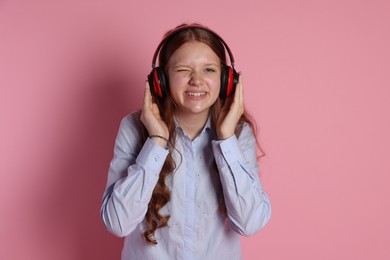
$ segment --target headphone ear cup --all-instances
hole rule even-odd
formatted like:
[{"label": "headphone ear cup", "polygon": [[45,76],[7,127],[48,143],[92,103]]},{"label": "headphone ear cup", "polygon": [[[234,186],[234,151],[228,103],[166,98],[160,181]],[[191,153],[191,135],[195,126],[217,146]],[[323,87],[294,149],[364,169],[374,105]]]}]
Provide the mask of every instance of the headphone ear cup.
[{"label": "headphone ear cup", "polygon": [[224,99],[228,97],[233,94],[234,94],[236,86],[238,82],[238,78],[239,76],[235,69],[230,66],[225,66],[222,68],[221,75],[221,81],[220,98]]},{"label": "headphone ear cup", "polygon": [[157,67],[153,69],[152,69],[151,73],[148,76],[148,80],[150,88],[152,95],[157,96],[163,98],[167,95],[167,88],[166,79],[164,71],[161,67]]},{"label": "headphone ear cup", "polygon": [[161,67],[157,67],[157,71],[159,82],[161,93],[161,97],[164,98],[167,96],[168,90],[168,83],[165,74],[164,69]]},{"label": "headphone ear cup", "polygon": [[221,99],[225,99],[226,97],[227,91],[226,93],[227,88],[228,78],[228,70],[227,66],[222,66],[221,73],[221,80],[220,93],[219,95]]}]

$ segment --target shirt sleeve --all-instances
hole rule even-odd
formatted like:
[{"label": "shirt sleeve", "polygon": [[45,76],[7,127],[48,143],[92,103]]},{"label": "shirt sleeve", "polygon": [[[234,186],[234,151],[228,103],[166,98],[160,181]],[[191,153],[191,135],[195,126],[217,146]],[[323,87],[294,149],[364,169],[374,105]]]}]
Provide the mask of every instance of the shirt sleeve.
[{"label": "shirt sleeve", "polygon": [[132,118],[126,117],[121,123],[114,147],[114,156],[110,164],[106,189],[104,195],[101,208],[101,216],[105,225],[110,232],[121,237],[126,236],[131,233],[144,218],[154,188],[158,180],[160,172],[165,161],[168,151],[155,143],[148,138],[140,150],[139,145],[139,131],[137,126]]},{"label": "shirt sleeve", "polygon": [[270,203],[259,178],[259,169],[257,161],[256,146],[256,141],[251,128],[246,124],[238,138],[234,135],[222,141],[213,141],[213,150],[217,166],[219,170],[228,217],[234,230],[242,235],[248,236],[254,234],[267,224],[271,215],[271,208]]}]

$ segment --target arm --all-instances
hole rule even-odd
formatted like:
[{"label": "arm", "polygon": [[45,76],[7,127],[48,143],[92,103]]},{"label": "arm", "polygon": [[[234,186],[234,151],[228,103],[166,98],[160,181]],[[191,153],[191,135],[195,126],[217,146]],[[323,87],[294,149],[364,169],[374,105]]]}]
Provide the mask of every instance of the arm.
[{"label": "arm", "polygon": [[[170,139],[168,129],[165,123],[162,119],[157,105],[153,102],[148,83],[146,82],[144,101],[141,114],[127,117],[122,121],[116,141],[114,152],[114,157],[111,161],[106,189],[103,199],[101,210],[101,216],[105,224],[109,231],[118,236],[128,236],[144,218],[147,211],[149,202],[159,177],[160,172],[168,154],[168,150],[164,149],[167,145],[166,140]],[[141,149],[139,147],[141,121],[150,135],[159,137],[148,138]]]},{"label": "arm", "polygon": [[158,180],[160,171],[168,153],[168,151],[148,138],[140,151],[137,143],[139,138],[137,125],[132,117],[127,117],[122,120],[115,144],[114,152],[114,156],[110,164],[107,184],[101,208],[101,216],[105,225],[109,231],[118,236],[125,236],[132,232],[144,218],[154,188]]},{"label": "arm", "polygon": [[263,188],[259,178],[259,169],[256,156],[256,142],[251,129],[248,125],[245,125],[239,139],[234,135],[222,141],[213,141],[213,151],[220,174],[228,217],[233,227],[239,234],[247,236],[254,234],[263,227],[269,221],[271,214],[271,208],[269,200]]},{"label": "arm", "polygon": [[271,207],[267,196],[263,190],[259,177],[259,172],[256,155],[256,140],[250,127],[245,125],[238,139],[235,134],[235,129],[244,111],[243,81],[241,73],[239,79],[234,96],[227,99],[225,104],[220,113],[217,124],[217,135],[220,141],[213,141],[213,149],[220,175],[228,216],[233,228],[239,233],[248,236],[255,233],[265,225],[269,221],[271,213]]}]

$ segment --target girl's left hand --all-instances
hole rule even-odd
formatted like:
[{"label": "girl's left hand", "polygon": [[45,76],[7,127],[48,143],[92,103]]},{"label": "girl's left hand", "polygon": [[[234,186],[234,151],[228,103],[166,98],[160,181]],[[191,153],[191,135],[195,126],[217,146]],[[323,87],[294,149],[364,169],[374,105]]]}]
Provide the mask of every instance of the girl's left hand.
[{"label": "girl's left hand", "polygon": [[244,103],[243,84],[243,80],[240,72],[238,83],[237,83],[235,92],[233,96],[227,98],[223,107],[218,117],[217,122],[217,130],[218,140],[222,140],[226,139],[235,134],[235,130],[238,122],[244,112]]}]

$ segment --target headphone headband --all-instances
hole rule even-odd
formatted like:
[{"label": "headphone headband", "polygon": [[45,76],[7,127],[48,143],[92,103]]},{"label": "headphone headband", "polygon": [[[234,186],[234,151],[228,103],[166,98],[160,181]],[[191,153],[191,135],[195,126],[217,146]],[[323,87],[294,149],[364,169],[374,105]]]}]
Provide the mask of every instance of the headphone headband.
[{"label": "headphone headband", "polygon": [[193,28],[196,29],[201,29],[210,33],[214,36],[222,43],[226,50],[228,54],[232,68],[234,68],[234,59],[233,55],[225,41],[216,33],[208,28],[204,26],[196,24],[191,24],[189,25],[185,25],[179,26],[174,29],[165,36],[158,46],[153,56],[152,64],[152,68],[153,70],[156,66],[156,61],[160,51],[164,44],[171,38],[178,33],[184,30]]}]

